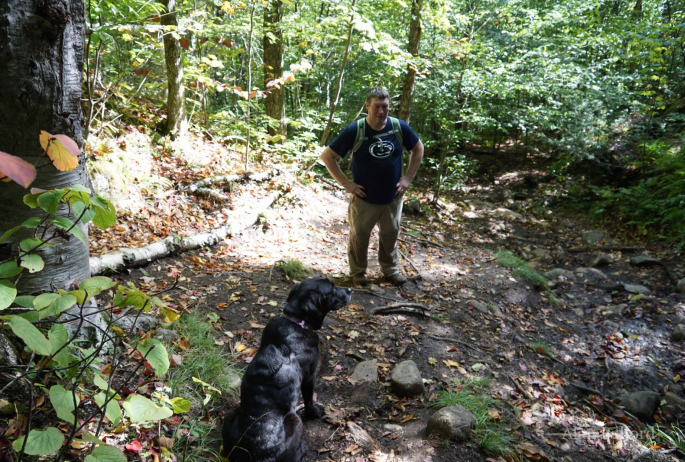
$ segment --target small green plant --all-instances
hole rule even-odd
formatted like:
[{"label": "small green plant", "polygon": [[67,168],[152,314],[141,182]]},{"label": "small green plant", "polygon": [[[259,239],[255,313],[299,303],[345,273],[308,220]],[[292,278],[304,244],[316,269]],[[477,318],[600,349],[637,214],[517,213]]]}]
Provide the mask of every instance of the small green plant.
[{"label": "small green plant", "polygon": [[538,289],[547,289],[549,282],[545,277],[532,270],[524,260],[514,255],[508,251],[498,251],[495,256],[499,264],[508,268],[513,268],[513,273],[525,279]]},{"label": "small green plant", "polygon": [[669,446],[685,452],[685,434],[681,428],[677,424],[668,428],[657,425],[651,426],[647,426],[646,430],[643,434],[643,439],[648,446]]},{"label": "small green plant", "polygon": [[440,323],[444,323],[446,320],[444,315],[442,314],[437,314],[431,317],[437,322]]},{"label": "small green plant", "polygon": [[529,347],[533,350],[539,353],[543,354],[547,356],[551,356],[552,354],[552,348],[550,345],[543,341],[538,341],[530,344]]},{"label": "small green plant", "polygon": [[496,408],[498,401],[489,395],[490,381],[488,377],[470,377],[464,380],[454,379],[453,384],[453,390],[444,390],[439,392],[437,398],[429,404],[429,407],[441,408],[450,406],[461,405],[472,413],[476,419],[474,433],[482,449],[489,454],[506,456],[514,453],[514,445],[516,440],[499,420],[494,420],[493,415],[499,415],[499,412],[491,412]]},{"label": "small green plant", "polygon": [[308,275],[309,271],[299,260],[289,259],[279,261],[277,265],[284,275],[288,280],[300,280],[304,278]]}]

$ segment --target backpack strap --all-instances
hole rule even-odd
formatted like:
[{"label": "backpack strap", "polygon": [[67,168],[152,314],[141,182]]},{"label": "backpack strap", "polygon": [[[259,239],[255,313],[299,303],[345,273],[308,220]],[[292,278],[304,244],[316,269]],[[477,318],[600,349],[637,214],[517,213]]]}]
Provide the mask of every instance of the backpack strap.
[{"label": "backpack strap", "polygon": [[351,150],[352,154],[358,150],[365,139],[365,118],[360,118],[362,119],[357,120],[357,128],[355,140],[353,146]]},{"label": "backpack strap", "polygon": [[391,121],[393,129],[393,132],[399,141],[401,146],[401,149],[404,150],[403,139],[403,135],[400,124],[398,119],[393,117],[388,117]]}]

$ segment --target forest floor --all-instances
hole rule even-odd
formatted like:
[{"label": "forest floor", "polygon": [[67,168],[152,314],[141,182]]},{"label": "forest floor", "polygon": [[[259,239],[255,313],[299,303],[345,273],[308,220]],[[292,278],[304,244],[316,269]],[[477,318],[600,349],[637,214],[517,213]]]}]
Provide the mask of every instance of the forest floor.
[{"label": "forest floor", "polygon": [[[633,460],[676,460],[680,453],[668,447],[646,448],[644,436],[651,432],[646,424],[670,425],[683,417],[681,406],[663,406],[643,422],[616,406],[619,393],[648,390],[685,398],[679,382],[683,343],[671,340],[675,325],[685,324],[685,296],[673,294],[674,282],[685,276],[685,269],[675,253],[660,244],[619,240],[606,229],[589,244],[586,232],[598,229],[582,217],[544,206],[546,197],[564,185],[547,182],[545,156],[474,154],[483,176],[469,181],[465,189],[445,196],[436,207],[431,205],[424,168],[410,193],[423,204],[420,213],[405,212],[400,245],[402,271],[411,281],[399,288],[383,282],[375,256],[378,245],[374,234],[370,251],[370,287],[354,287],[350,306],[328,315],[321,331],[328,339],[328,355],[316,383],[318,402],[327,407],[326,417],[304,423],[309,450],[306,461],[479,461],[503,459],[483,451],[476,440],[458,444],[426,436],[426,422],[436,410],[428,405],[444,391],[455,391],[468,377],[490,378],[487,394],[496,400],[491,416],[516,438],[514,460],[562,461]],[[241,214],[251,214],[259,200],[276,191],[279,198],[252,225],[217,245],[153,261],[115,276],[121,283],[131,281],[151,293],[179,285],[163,296],[170,306],[212,320],[217,341],[239,369],[246,366],[259,344],[260,332],[270,318],[279,314],[295,281],[281,272],[278,261],[299,261],[314,276],[325,276],[340,285],[351,287],[347,274],[347,195],[315,173],[296,178],[297,164],[277,165],[263,160],[252,168],[279,173],[264,182],[235,181],[229,191],[216,187],[228,199],[223,201],[182,192],[182,186],[231,171],[240,160],[216,145],[196,141],[188,158],[154,146],[141,149],[142,140],[130,137],[93,152],[103,162],[114,152],[137,150],[135,164],[146,164],[148,182],[140,187],[132,172],[126,192],[119,197],[120,221],[108,231],[91,230],[91,254],[98,255],[124,247],[137,247],[173,233],[186,236],[219,226]],[[410,399],[395,396],[388,384],[395,364],[411,359],[417,364],[426,385],[426,394]],[[540,273],[559,267],[576,273],[551,282],[549,291],[536,289],[530,281],[501,263],[501,250],[517,255]],[[224,398],[196,417],[217,425],[213,440],[218,442],[222,412],[238,403],[237,398]],[[378,383],[363,385],[349,380],[359,361],[377,360]],[[397,303],[420,303],[430,311],[405,308],[373,315],[371,309]],[[374,450],[358,439],[345,422],[356,422],[375,442]],[[658,258],[658,264],[635,266],[630,259],[641,254]],[[602,266],[588,270],[600,253],[608,255]],[[148,460],[134,453],[129,460]],[[193,337],[179,340],[193,344]]]}]

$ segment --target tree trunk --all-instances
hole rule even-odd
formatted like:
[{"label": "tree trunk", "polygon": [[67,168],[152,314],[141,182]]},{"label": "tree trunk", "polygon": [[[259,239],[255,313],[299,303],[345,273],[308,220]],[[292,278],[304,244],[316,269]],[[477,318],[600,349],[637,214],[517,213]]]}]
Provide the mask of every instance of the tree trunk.
[{"label": "tree trunk", "polygon": [[330,133],[333,118],[341,90],[344,71],[348,59],[354,27],[354,17],[356,0],[352,0],[351,9],[346,47],[343,57],[337,81],[336,94],[330,108],[328,120],[320,141],[320,146],[324,146]]},{"label": "tree trunk", "polygon": [[[54,134],[64,134],[72,138],[80,147],[83,143],[83,117],[81,107],[81,84],[84,56],[85,13],[83,0],[1,0],[0,5],[0,101],[0,150],[20,157],[33,164],[42,150],[38,140],[41,130]],[[80,281],[90,276],[88,248],[77,239],[57,237],[50,242],[56,245],[39,252],[45,263],[44,270],[31,274],[24,270],[17,284],[19,293],[34,293],[68,287],[76,280]],[[28,192],[15,183],[1,183],[0,188],[0,231],[4,231],[40,213],[40,209],[31,209],[24,204],[22,198]],[[77,184],[88,185],[84,156],[80,156],[77,169],[67,172],[60,172],[50,163],[38,169],[38,175],[32,186],[45,190],[68,187]],[[0,262],[12,255],[7,242],[0,246]],[[27,231],[11,236],[9,242],[15,249],[18,241],[29,236]],[[58,210],[58,215],[66,216],[69,211],[65,208]],[[44,156],[40,163],[46,163]]]},{"label": "tree trunk", "polygon": [[[422,29],[421,24],[421,13],[423,5],[423,0],[412,0],[410,31],[409,33],[408,50],[414,58],[418,56]],[[399,118],[408,122],[411,114],[411,105],[413,97],[415,77],[416,73],[416,66],[411,63],[408,67],[402,89],[399,110]]]},{"label": "tree trunk", "polygon": [[263,43],[264,65],[264,82],[267,93],[265,100],[265,111],[268,116],[279,121],[278,127],[268,127],[271,135],[279,134],[286,135],[285,114],[283,82],[270,83],[282,78],[283,74],[283,32],[281,28],[281,21],[283,13],[283,4],[281,0],[272,0],[271,4],[264,10],[264,32]]},{"label": "tree trunk", "polygon": [[164,44],[166,68],[168,84],[167,111],[167,121],[165,132],[173,139],[184,135],[186,130],[183,76],[184,73],[182,55],[182,49],[178,40],[174,35],[178,25],[176,10],[176,0],[161,0],[161,4],[165,7],[165,12],[161,17],[161,24],[165,26],[164,35]]}]

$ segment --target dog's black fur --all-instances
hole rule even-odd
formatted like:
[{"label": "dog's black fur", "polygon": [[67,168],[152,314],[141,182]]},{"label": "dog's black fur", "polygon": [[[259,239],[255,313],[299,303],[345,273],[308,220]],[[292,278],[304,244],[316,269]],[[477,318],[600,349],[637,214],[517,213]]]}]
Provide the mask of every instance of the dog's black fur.
[{"label": "dog's black fur", "polygon": [[241,403],[239,408],[228,411],[224,419],[222,456],[233,462],[300,462],[308,450],[303,437],[303,424],[296,411],[300,390],[304,399],[304,418],[317,418],[323,416],[323,406],[314,403],[315,372],[317,367],[319,336],[313,331],[320,329],[327,313],[349,304],[351,289],[338,288],[325,278],[314,278],[295,285],[289,294],[283,317],[274,317],[266,327],[263,333],[260,347],[244,374],[241,386]]}]

